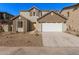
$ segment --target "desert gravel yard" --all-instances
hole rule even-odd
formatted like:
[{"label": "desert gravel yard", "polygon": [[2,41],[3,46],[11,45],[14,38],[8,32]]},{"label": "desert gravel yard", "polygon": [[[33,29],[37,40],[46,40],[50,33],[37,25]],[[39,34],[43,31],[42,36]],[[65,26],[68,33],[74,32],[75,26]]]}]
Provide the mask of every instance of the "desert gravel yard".
[{"label": "desert gravel yard", "polygon": [[27,47],[34,46],[34,47],[37,46],[43,46],[42,43],[42,37],[43,36],[39,35],[38,36],[34,34],[24,33],[1,33],[0,36],[0,46],[11,47],[18,47],[16,46],[20,47],[24,47],[23,46]]}]

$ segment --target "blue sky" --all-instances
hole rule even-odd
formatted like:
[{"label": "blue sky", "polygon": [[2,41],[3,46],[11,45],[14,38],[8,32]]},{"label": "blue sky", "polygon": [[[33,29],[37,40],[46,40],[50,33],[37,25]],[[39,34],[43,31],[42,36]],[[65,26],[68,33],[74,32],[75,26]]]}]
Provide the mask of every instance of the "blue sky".
[{"label": "blue sky", "polygon": [[73,5],[73,3],[0,3],[0,11],[3,12],[7,12],[14,15],[19,15],[19,11],[22,10],[27,10],[31,8],[32,6],[36,6],[37,7],[41,10],[60,10],[64,7]]}]

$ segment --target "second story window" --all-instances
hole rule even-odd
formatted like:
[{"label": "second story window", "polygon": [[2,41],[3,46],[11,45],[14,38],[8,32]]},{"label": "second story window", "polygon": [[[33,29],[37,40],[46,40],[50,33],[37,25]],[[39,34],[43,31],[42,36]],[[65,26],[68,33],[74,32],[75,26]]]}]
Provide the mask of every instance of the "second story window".
[{"label": "second story window", "polygon": [[37,14],[34,12],[30,12],[30,16],[35,16]]}]

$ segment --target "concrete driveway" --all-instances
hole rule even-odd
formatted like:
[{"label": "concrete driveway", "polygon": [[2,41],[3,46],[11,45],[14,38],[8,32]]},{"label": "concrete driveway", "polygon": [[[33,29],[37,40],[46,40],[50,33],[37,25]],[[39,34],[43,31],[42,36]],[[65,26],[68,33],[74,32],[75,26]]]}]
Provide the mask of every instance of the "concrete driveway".
[{"label": "concrete driveway", "polygon": [[79,47],[79,37],[66,33],[60,32],[48,32],[46,33],[42,33],[42,37],[44,46],[49,47]]}]

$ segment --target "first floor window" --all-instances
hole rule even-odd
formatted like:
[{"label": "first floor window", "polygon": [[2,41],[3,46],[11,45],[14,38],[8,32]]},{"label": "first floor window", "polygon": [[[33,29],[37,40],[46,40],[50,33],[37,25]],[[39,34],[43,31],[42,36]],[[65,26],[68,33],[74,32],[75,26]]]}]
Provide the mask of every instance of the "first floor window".
[{"label": "first floor window", "polygon": [[18,27],[21,28],[23,27],[23,22],[22,21],[18,21]]}]

